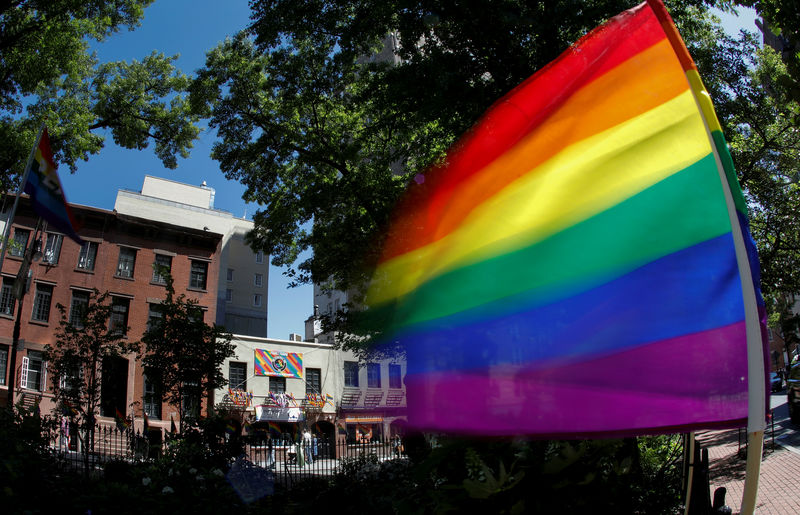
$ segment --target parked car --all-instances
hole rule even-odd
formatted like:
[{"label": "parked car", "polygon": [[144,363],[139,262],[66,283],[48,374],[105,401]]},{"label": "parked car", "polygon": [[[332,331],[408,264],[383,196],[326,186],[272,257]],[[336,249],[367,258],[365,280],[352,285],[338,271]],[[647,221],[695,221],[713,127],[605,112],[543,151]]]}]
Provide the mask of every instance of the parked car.
[{"label": "parked car", "polygon": [[777,372],[771,372],[770,374],[771,392],[779,392],[783,390],[784,386],[784,382],[782,374]]},{"label": "parked car", "polygon": [[800,363],[792,366],[790,370],[786,383],[789,414],[791,421],[796,424],[800,424]]}]

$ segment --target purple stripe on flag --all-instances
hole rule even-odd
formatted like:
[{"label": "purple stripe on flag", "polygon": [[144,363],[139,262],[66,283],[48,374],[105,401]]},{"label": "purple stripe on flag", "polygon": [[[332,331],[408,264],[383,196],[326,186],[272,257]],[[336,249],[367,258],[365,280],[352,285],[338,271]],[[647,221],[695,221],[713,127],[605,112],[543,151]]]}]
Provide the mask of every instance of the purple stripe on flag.
[{"label": "purple stripe on flag", "polygon": [[408,396],[416,400],[408,406],[410,424],[421,429],[488,434],[536,434],[540,436],[577,437],[653,433],[680,430],[743,425],[747,415],[747,368],[745,323],[741,322],[720,328],[661,341],[592,360],[549,368],[495,367],[482,372],[447,372],[406,376]]}]

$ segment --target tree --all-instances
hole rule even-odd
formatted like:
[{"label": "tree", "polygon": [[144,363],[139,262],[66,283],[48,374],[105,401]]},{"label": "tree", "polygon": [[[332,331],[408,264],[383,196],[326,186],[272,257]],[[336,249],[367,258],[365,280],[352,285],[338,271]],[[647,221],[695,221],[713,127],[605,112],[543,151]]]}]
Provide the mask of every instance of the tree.
[{"label": "tree", "polygon": [[202,392],[206,392],[209,404],[213,398],[213,391],[227,383],[222,373],[221,366],[225,359],[234,355],[234,346],[230,343],[231,335],[215,324],[210,326],[203,321],[203,313],[197,301],[188,298],[183,294],[176,296],[171,275],[166,267],[159,267],[159,274],[166,278],[166,299],[155,307],[158,316],[151,318],[149,326],[142,339],[144,346],[141,361],[146,371],[157,371],[157,378],[167,401],[179,409],[181,432],[185,430],[189,422],[199,417]]},{"label": "tree", "polygon": [[156,153],[167,167],[176,167],[176,154],[186,157],[199,132],[197,117],[190,114],[182,93],[188,84],[188,78],[172,66],[175,58],[154,53],[140,61],[99,64],[89,49],[88,39],[100,41],[124,27],[135,27],[153,0],[66,0],[55,2],[21,0],[0,2],[0,137],[4,142],[0,155],[0,189],[9,189],[21,173],[41,123],[47,123],[56,160],[76,170],[78,161],[102,150],[104,137],[96,132],[102,129],[109,130],[116,144],[126,148],[143,149],[154,139]]},{"label": "tree", "polygon": [[690,42],[689,46],[715,104],[750,211],[751,230],[758,248],[761,265],[761,287],[770,312],[772,325],[778,327],[790,345],[796,331],[797,321],[791,310],[795,295],[800,289],[800,227],[796,215],[800,206],[800,135],[795,116],[799,106],[789,86],[789,71],[780,57],[769,47],[761,48],[754,34],[743,33],[736,37],[727,36],[711,19],[698,16],[688,20],[679,28]]},{"label": "tree", "polygon": [[56,346],[46,345],[44,355],[53,378],[54,397],[62,413],[77,421],[84,436],[83,454],[85,464],[88,470],[89,453],[94,449],[94,435],[97,415],[101,400],[101,368],[104,360],[138,352],[139,345],[124,338],[126,328],[111,325],[112,306],[108,292],[101,294],[96,289],[84,297],[84,302],[73,302],[70,310],[60,304],[56,305],[62,316],[56,335]]},{"label": "tree", "polygon": [[[211,153],[227,176],[246,185],[245,199],[263,206],[254,216],[255,228],[248,239],[253,246],[264,251],[298,283],[317,282],[342,290],[362,284],[378,256],[383,231],[395,202],[411,178],[444,157],[445,151],[492,103],[601,22],[634,4],[628,1],[541,1],[497,0],[461,3],[400,0],[389,2],[332,1],[304,2],[280,0],[253,2],[252,28],[212,50],[190,89],[194,112],[208,117],[220,136]],[[675,2],[672,13],[679,15],[698,1]],[[314,255],[294,266],[299,254],[311,248]]]}]

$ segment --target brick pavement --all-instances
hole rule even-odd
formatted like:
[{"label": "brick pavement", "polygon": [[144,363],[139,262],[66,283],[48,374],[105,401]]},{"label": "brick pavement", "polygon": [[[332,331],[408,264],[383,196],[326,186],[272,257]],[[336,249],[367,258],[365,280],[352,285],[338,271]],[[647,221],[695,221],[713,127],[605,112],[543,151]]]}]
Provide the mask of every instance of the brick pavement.
[{"label": "brick pavement", "polygon": [[[783,420],[772,432],[768,426],[765,438],[764,451],[761,468],[755,513],[759,515],[800,515],[800,435],[792,431],[787,431],[788,425]],[[712,497],[715,489],[723,485],[727,490],[726,503],[736,515],[740,511],[744,483],[745,467],[744,430],[741,435],[741,445],[739,441],[739,430],[698,432],[697,441],[709,451],[711,493]]]}]

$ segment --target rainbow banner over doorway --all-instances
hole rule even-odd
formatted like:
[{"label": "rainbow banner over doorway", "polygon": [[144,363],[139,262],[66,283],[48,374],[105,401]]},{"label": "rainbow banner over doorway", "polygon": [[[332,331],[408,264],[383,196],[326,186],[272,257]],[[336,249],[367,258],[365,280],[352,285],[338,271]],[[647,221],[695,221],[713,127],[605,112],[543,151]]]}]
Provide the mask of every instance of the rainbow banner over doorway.
[{"label": "rainbow banner over doorway", "polygon": [[744,425],[748,414],[748,342],[763,348],[757,254],[748,229],[746,206],[721,129],[696,68],[662,3],[651,1],[625,12],[588,34],[558,58],[498,101],[454,148],[442,166],[418,176],[398,208],[367,298],[367,320],[383,330],[385,342],[405,346],[408,359],[407,385],[409,422],[420,428],[488,434],[525,434],[579,437],[685,431],[690,429]]}]

